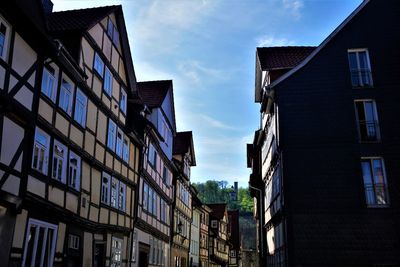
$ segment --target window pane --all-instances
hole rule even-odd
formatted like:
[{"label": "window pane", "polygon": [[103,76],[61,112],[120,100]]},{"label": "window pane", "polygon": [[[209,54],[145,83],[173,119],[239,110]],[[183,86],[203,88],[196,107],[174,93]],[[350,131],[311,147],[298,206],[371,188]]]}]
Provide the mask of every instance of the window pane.
[{"label": "window pane", "polygon": [[357,57],[355,52],[351,52],[348,54],[349,60],[350,69],[358,69]]},{"label": "window pane", "polygon": [[106,66],[105,70],[105,74],[104,83],[103,88],[104,86],[104,91],[106,92],[108,96],[111,96],[112,90],[112,75],[109,69]]},{"label": "window pane", "polygon": [[104,64],[102,60],[100,58],[98,54],[96,53],[95,55],[94,68],[97,73],[102,77],[103,77]]},{"label": "window pane", "polygon": [[1,22],[0,29],[0,57],[3,57],[4,56],[3,53],[5,51],[4,47],[5,43],[5,38],[7,29],[5,25],[2,23]]}]

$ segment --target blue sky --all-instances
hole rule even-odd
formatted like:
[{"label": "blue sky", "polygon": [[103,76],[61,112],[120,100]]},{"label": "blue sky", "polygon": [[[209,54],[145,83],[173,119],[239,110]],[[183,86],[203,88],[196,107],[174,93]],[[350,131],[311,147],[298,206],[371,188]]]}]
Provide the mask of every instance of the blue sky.
[{"label": "blue sky", "polygon": [[246,143],[251,143],[254,131],[259,127],[259,105],[254,102],[255,51],[257,46],[318,45],[363,1],[359,0],[128,0],[124,1],[88,0],[54,0],[54,11],[109,5],[122,4],[137,78],[139,81],[167,79],[173,79],[176,117],[178,131],[193,130],[197,164],[192,170],[192,181],[225,180],[232,184],[237,180],[240,186],[247,186],[249,171],[246,167]]}]

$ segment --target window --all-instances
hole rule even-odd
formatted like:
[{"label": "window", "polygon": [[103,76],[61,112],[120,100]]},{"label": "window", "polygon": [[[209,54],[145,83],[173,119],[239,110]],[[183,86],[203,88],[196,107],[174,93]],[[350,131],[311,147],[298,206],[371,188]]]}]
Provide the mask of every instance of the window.
[{"label": "window", "polygon": [[236,251],[234,250],[230,250],[230,257],[236,257]]},{"label": "window", "polygon": [[123,159],[126,163],[127,162],[129,161],[129,142],[127,138],[124,138],[123,143],[123,147],[122,149]]},{"label": "window", "polygon": [[103,86],[104,90],[108,96],[111,96],[112,92],[112,86],[113,80],[112,76],[113,77],[110,71],[106,66],[105,68],[105,73],[104,82]]},{"label": "window", "polygon": [[57,235],[57,225],[49,224],[49,223],[33,219],[29,219],[26,235],[24,247],[22,266],[47,266],[52,267],[53,263],[55,250]]},{"label": "window", "polygon": [[363,179],[364,183],[365,193],[367,205],[372,206],[384,205],[388,205],[389,201],[387,185],[386,176],[384,167],[384,163],[382,158],[363,158],[361,161]]},{"label": "window", "polygon": [[358,49],[354,50],[348,50],[348,57],[351,75],[351,78],[353,87],[361,87],[372,86],[372,80],[370,62],[369,57],[368,50],[364,49]]},{"label": "window", "polygon": [[69,162],[68,182],[68,185],[76,190],[79,190],[80,188],[80,178],[81,162],[81,158],[74,153],[75,152],[70,151]]},{"label": "window", "polygon": [[79,236],[71,234],[69,234],[68,239],[68,248],[71,249],[78,250],[79,248],[79,243],[80,239]]},{"label": "window", "polygon": [[72,109],[73,92],[73,88],[72,84],[71,84],[64,79],[63,78],[61,86],[60,93],[59,105],[61,109],[65,111],[68,115],[71,115]]},{"label": "window", "polygon": [[152,200],[152,211],[153,215],[157,216],[157,199],[158,197],[155,191],[153,191]]},{"label": "window", "polygon": [[117,134],[116,145],[116,151],[115,149],[116,154],[120,157],[122,157],[122,153],[123,139],[123,134],[122,130],[118,128]]},{"label": "window", "polygon": [[378,121],[376,107],[374,100],[364,100],[362,101],[355,101],[356,111],[356,116],[358,121],[360,141],[380,141],[380,134]]},{"label": "window", "polygon": [[143,198],[142,205],[144,210],[148,210],[148,204],[149,200],[148,199],[149,191],[149,187],[147,183],[144,183],[143,186]]},{"label": "window", "polygon": [[111,176],[108,174],[103,172],[102,182],[101,193],[101,202],[107,204],[111,203],[110,202],[110,184]]},{"label": "window", "polygon": [[148,203],[148,207],[147,209],[149,213],[153,214],[153,199],[154,191],[150,186],[149,189]]},{"label": "window", "polygon": [[163,172],[162,179],[164,183],[166,183],[168,178],[168,169],[164,164],[163,168]]},{"label": "window", "polygon": [[160,199],[160,217],[161,221],[166,223],[168,222],[167,219],[167,205],[165,201],[161,198]]},{"label": "window", "polygon": [[118,209],[122,211],[125,211],[126,205],[126,184],[119,182],[119,187],[118,204]]},{"label": "window", "polygon": [[10,36],[10,28],[8,23],[0,16],[0,58],[3,58],[1,59],[6,60],[7,53],[9,40]]},{"label": "window", "polygon": [[154,147],[153,144],[150,143],[149,146],[148,157],[148,161],[153,168],[157,167],[156,166],[156,152]]},{"label": "window", "polygon": [[120,110],[125,114],[126,114],[127,102],[127,94],[123,88],[121,88],[120,103]]},{"label": "window", "polygon": [[122,248],[123,240],[119,238],[113,237],[112,238],[111,257],[111,267],[120,267],[122,262]]},{"label": "window", "polygon": [[119,44],[119,34],[116,28],[112,22],[111,19],[109,19],[107,25],[107,34],[115,45],[118,46]]},{"label": "window", "polygon": [[104,68],[104,64],[99,55],[97,54],[99,53],[95,53],[94,64],[94,69],[102,78],[103,76]]},{"label": "window", "polygon": [[55,103],[57,91],[56,88],[55,69],[50,66],[46,66],[43,70],[42,80],[41,89],[42,93],[48,97]]},{"label": "window", "polygon": [[113,177],[112,179],[111,190],[111,206],[115,208],[118,208],[118,189],[119,184],[117,179]]},{"label": "window", "polygon": [[109,119],[108,136],[107,145],[111,150],[115,151],[115,147],[116,131],[116,125],[113,121]]},{"label": "window", "polygon": [[50,136],[48,135],[40,129],[36,127],[35,132],[35,138],[33,148],[33,153],[32,168],[46,175],[48,171],[48,162],[49,150]]},{"label": "window", "polygon": [[217,228],[218,224],[216,220],[212,220],[211,223],[211,227],[213,228]]},{"label": "window", "polygon": [[66,183],[66,176],[67,154],[67,150],[66,146],[61,144],[58,140],[54,140],[53,153],[53,161],[52,174],[52,178],[53,178],[63,183]]},{"label": "window", "polygon": [[80,89],[77,89],[76,95],[75,108],[74,118],[81,126],[85,127],[86,126],[86,122],[87,104],[87,98],[82,92]]}]

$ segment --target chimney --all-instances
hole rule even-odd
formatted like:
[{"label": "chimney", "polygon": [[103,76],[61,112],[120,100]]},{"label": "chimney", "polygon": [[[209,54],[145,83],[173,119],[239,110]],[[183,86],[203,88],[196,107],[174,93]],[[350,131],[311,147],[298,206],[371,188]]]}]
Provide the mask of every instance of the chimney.
[{"label": "chimney", "polygon": [[53,4],[51,0],[42,0],[43,9],[45,14],[47,15],[51,13],[52,13],[53,8]]}]

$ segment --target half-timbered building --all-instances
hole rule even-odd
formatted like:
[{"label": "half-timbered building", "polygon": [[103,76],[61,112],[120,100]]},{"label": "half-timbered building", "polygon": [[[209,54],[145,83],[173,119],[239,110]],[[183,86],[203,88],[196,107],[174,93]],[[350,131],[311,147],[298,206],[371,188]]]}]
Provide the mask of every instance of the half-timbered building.
[{"label": "half-timbered building", "polygon": [[173,182],[175,190],[173,206],[173,224],[171,230],[173,234],[171,249],[171,261],[175,267],[183,267],[189,265],[189,249],[191,245],[191,239],[192,205],[192,199],[190,185],[190,179],[191,167],[196,165],[195,154],[194,149],[192,131],[188,131],[186,132],[178,132],[174,138],[173,143],[173,156],[176,169]]},{"label": "half-timbered building", "polygon": [[229,257],[228,255],[229,251],[228,236],[228,218],[227,205],[223,203],[219,204],[207,204],[211,210],[209,218],[209,267],[224,267],[228,266],[229,261]]},{"label": "half-timbered building", "polygon": [[48,266],[59,265],[78,266],[120,266],[130,262],[131,232],[134,220],[135,194],[141,149],[139,140],[131,127],[126,126],[128,99],[136,97],[136,81],[121,6],[116,6],[59,12],[52,12],[52,3],[48,1],[15,1],[0,4],[0,90],[1,100],[0,131],[1,149],[0,162],[1,213],[0,228],[9,230],[0,230],[2,260],[13,266]]},{"label": "half-timbered building", "polygon": [[173,173],[175,169],[172,159],[172,154],[173,138],[176,134],[175,117],[173,95],[173,87],[171,79],[163,81],[138,82],[138,86],[139,94],[146,106],[146,116],[147,122],[143,133],[145,145],[144,157],[138,190],[138,206],[137,221],[133,235],[133,240],[135,248],[135,264],[132,266],[169,266],[170,256],[170,231],[172,212],[171,206],[173,201]]},{"label": "half-timbered building", "polygon": [[199,259],[200,267],[208,267],[209,265],[209,215],[211,211],[211,210],[206,204],[202,203],[200,209],[201,212],[200,217],[200,229],[199,248],[200,246],[199,255]]}]

